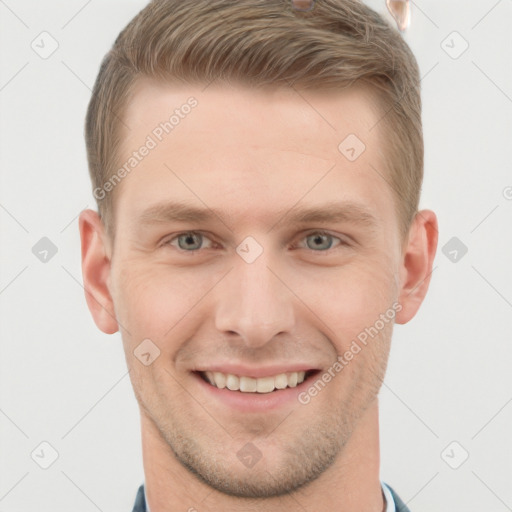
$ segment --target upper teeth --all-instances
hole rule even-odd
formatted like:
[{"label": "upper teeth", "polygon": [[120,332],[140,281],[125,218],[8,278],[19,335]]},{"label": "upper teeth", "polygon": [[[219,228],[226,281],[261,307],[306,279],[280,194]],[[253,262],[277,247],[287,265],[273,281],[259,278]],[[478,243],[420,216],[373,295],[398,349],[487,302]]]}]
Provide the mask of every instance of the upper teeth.
[{"label": "upper teeth", "polygon": [[271,392],[275,389],[283,389],[287,387],[295,387],[304,381],[306,371],[284,373],[273,376],[259,378],[255,378],[244,376],[239,376],[232,374],[226,374],[219,372],[214,372],[208,371],[203,373],[209,382],[213,385],[221,389],[226,388],[233,391],[265,393]]}]

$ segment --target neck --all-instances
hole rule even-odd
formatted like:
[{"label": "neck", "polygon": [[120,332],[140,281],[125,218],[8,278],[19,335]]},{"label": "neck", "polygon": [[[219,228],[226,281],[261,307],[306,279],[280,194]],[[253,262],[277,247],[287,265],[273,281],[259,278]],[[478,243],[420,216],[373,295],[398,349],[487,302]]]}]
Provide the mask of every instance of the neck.
[{"label": "neck", "polygon": [[291,507],[307,510],[329,510],[343,512],[383,512],[385,505],[381,488],[379,473],[380,457],[378,419],[378,403],[376,399],[368,408],[359,421],[350,439],[332,466],[318,478],[305,487],[285,497],[274,497],[262,500],[236,498],[217,491],[201,481],[180,463],[151,420],[141,411],[141,427],[146,499],[152,512],[172,512],[176,510],[210,512],[221,510],[225,512],[237,512],[248,509],[260,512],[280,512]]}]

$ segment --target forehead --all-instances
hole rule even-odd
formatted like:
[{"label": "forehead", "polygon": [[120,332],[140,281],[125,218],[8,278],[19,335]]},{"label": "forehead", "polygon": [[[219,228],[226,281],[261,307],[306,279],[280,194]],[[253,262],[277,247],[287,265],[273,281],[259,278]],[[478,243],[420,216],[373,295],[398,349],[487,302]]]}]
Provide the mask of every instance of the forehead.
[{"label": "forehead", "polygon": [[390,190],[386,190],[382,154],[383,144],[376,126],[381,115],[370,90],[359,86],[339,91],[306,91],[295,88],[251,89],[247,87],[223,84],[204,86],[159,84],[148,80],[138,81],[124,115],[126,126],[119,157],[122,165],[132,159],[133,166],[116,188],[116,218],[121,221],[133,222],[151,206],[177,200],[224,211],[233,218],[271,221],[278,213],[298,202],[315,205],[344,199],[364,203],[379,217],[393,199]]},{"label": "forehead", "polygon": [[[306,140],[313,142],[316,152],[331,152],[332,147],[347,130],[354,130],[361,139],[371,144],[379,131],[374,128],[382,113],[374,90],[364,84],[343,89],[315,91],[291,87],[250,88],[246,86],[216,82],[209,85],[199,85],[169,84],[147,79],[139,79],[134,86],[123,116],[129,128],[124,130],[123,144],[124,150],[130,150],[140,139],[141,135],[151,133],[161,124],[168,122],[174,113],[172,137],[166,137],[164,144],[178,143],[192,132],[198,137],[215,129],[215,142],[235,143],[240,140],[247,142],[246,137],[250,135],[267,144],[276,141],[281,148],[286,137],[289,148],[301,147]],[[283,134],[271,129],[281,122],[294,121]],[[314,139],[314,132],[320,132],[324,137]],[[192,102],[197,105],[191,108],[187,106]],[[243,131],[233,131],[239,127]]]}]

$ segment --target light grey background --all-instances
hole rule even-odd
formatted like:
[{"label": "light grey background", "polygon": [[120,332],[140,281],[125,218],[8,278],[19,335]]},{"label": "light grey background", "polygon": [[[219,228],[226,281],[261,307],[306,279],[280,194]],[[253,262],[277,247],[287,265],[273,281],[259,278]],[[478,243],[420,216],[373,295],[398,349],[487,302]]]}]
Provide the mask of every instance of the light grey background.
[{"label": "light grey background", "polygon": [[[108,337],[97,329],[87,308],[82,285],[77,214],[86,207],[95,208],[88,175],[83,138],[83,120],[100,61],[122,27],[146,4],[140,0],[54,0],[45,2],[0,0],[0,121],[1,176],[0,197],[1,253],[0,296],[1,328],[0,381],[0,511],[131,511],[137,486],[143,481],[138,410],[128,377],[119,333]],[[413,1],[410,27],[404,35],[418,59],[422,76],[424,134],[426,149],[422,207],[437,211],[441,234],[429,293],[417,316],[406,326],[396,326],[387,377],[381,392],[381,478],[394,487],[414,512],[471,512],[512,510],[512,379],[511,375],[512,253],[512,0],[450,1]],[[31,249],[43,237],[49,238],[59,251],[44,264]],[[441,249],[456,236],[469,250],[454,263]],[[44,60],[30,45],[51,50],[51,40],[40,35],[45,30],[58,42],[58,49]],[[388,18],[384,0],[366,2]],[[59,455],[47,470],[39,466],[52,460],[47,441]],[[470,47],[459,56],[465,40]]]}]

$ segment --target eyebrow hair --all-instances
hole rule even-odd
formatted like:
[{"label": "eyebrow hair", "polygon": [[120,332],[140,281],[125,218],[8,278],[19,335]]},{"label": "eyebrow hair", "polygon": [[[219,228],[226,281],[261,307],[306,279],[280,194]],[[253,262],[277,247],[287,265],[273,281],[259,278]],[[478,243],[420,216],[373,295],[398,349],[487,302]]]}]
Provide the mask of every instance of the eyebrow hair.
[{"label": "eyebrow hair", "polygon": [[[276,216],[279,220],[274,225],[284,221],[288,224],[294,225],[331,222],[336,223],[346,222],[372,228],[376,227],[378,220],[364,205],[350,201],[336,201],[317,206],[301,207],[293,207],[287,211],[285,210],[276,211]],[[144,225],[171,222],[197,223],[206,222],[226,217],[220,210],[198,207],[179,202],[162,202],[151,206],[141,212],[136,221]]]}]

